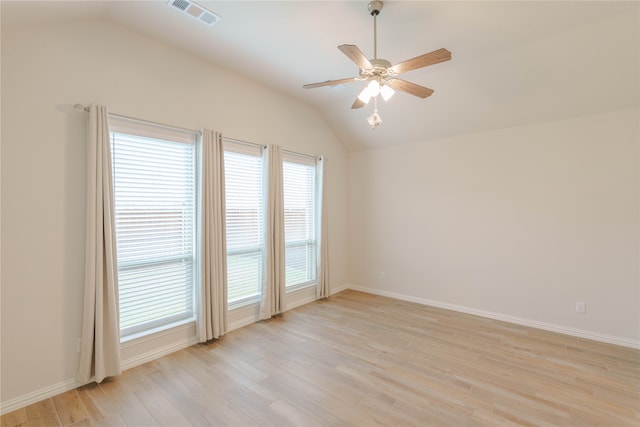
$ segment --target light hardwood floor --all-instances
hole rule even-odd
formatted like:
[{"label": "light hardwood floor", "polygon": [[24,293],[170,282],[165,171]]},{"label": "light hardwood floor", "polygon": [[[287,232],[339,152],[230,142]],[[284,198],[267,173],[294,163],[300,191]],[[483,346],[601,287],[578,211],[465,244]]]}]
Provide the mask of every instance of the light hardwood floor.
[{"label": "light hardwood floor", "polygon": [[217,342],[197,345],[127,371],[118,378],[74,390],[2,416],[2,427],[19,425],[204,426],[402,426],[406,425],[431,426],[525,425],[530,426],[640,426],[640,351],[634,350],[353,291],[345,291],[328,299],[289,311],[282,317],[233,331]]}]

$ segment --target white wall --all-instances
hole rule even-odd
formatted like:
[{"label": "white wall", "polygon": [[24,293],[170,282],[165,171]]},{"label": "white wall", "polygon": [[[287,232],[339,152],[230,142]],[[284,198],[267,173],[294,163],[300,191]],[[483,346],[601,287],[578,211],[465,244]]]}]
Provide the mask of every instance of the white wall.
[{"label": "white wall", "polygon": [[[350,154],[349,255],[349,277],[353,284],[371,291],[518,318],[621,338],[632,343],[640,343],[639,186],[639,110],[633,109],[575,119],[465,135],[421,143]],[[578,315],[575,310],[575,301],[587,303],[587,313]]]},{"label": "white wall", "polygon": [[[226,136],[262,143],[278,143],[286,149],[327,156],[331,283],[335,288],[347,283],[346,244],[347,206],[347,153],[316,110],[258,84],[123,28],[108,23],[86,21],[19,29],[2,27],[2,222],[1,381],[2,403],[71,385],[77,365],[76,341],[81,329],[85,212],[85,114],[70,108],[75,103],[108,105],[111,112],[193,129],[205,127],[222,131]],[[191,333],[183,327],[177,333],[183,340]],[[173,338],[164,336],[163,345],[170,345]]]}]

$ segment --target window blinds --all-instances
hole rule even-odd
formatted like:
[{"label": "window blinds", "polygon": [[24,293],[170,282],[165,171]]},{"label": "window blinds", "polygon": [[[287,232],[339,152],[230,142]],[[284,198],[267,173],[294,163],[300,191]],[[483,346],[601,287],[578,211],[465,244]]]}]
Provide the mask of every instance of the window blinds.
[{"label": "window blinds", "polygon": [[228,304],[232,307],[257,300],[261,292],[263,274],[264,252],[264,189],[262,149],[255,147],[249,147],[226,142],[224,158],[225,167],[226,216],[227,258]]},{"label": "window blinds", "polygon": [[315,281],[316,277],[316,265],[317,259],[316,255],[317,243],[316,205],[317,201],[316,170],[315,162],[308,159],[297,159],[287,155],[283,164],[284,215],[285,229],[285,254],[286,278],[285,282],[287,287],[299,285]]},{"label": "window blinds", "polygon": [[[175,321],[193,317],[194,311],[195,247],[195,205],[196,201],[195,156],[195,135],[181,138],[190,142],[153,138],[126,133],[112,132],[113,167],[121,337]],[[129,128],[135,128],[134,124],[127,123]]]}]

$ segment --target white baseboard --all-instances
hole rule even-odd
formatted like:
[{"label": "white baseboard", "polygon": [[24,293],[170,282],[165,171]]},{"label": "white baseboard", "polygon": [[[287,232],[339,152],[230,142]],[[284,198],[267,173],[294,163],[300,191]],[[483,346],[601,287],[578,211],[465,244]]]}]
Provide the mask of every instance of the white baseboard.
[{"label": "white baseboard", "polygon": [[[258,303],[252,305],[239,308],[238,307],[236,316],[230,316],[231,319],[228,326],[228,332],[232,331],[259,321],[259,312]],[[286,306],[286,310],[290,310],[315,301],[317,300],[316,292],[315,288],[304,288],[293,292],[293,295],[288,298]],[[332,287],[330,294],[332,295],[344,290],[349,289],[349,285],[343,285],[334,289]]]},{"label": "white baseboard", "polygon": [[350,289],[354,289],[354,287],[353,285],[345,284],[341,286],[336,288],[330,288],[330,295],[333,295],[345,290]]},{"label": "white baseboard", "polygon": [[[23,395],[0,404],[0,415],[2,415],[49,398],[84,385],[75,379],[69,379],[64,381]],[[180,341],[128,359],[121,362],[121,367],[123,371],[134,367],[190,346],[198,342],[196,336],[188,339]]]},{"label": "white baseboard", "polygon": [[51,397],[76,388],[83,385],[73,378],[59,383],[31,392],[10,400],[1,403],[0,408],[0,415],[2,415]]},{"label": "white baseboard", "polygon": [[232,331],[254,323],[258,321],[260,319],[255,316],[256,315],[250,315],[252,316],[247,316],[237,320],[228,324],[227,333]]},{"label": "white baseboard", "polygon": [[511,323],[563,334],[597,341],[631,348],[640,349],[640,341],[621,337],[554,324],[483,310],[422,298],[391,292],[352,285],[347,285],[348,290],[349,289],[396,299],[450,310],[478,316]]},{"label": "white baseboard", "polygon": [[191,337],[153,350],[130,358],[121,362],[121,367],[123,371],[134,367],[151,361],[166,355],[188,347],[199,342],[197,337]]},{"label": "white baseboard", "polygon": [[298,299],[288,304],[286,308],[288,310],[294,309],[301,306],[308,304],[317,300],[317,295],[316,297],[315,289],[313,289],[313,294],[302,298],[298,298]]}]

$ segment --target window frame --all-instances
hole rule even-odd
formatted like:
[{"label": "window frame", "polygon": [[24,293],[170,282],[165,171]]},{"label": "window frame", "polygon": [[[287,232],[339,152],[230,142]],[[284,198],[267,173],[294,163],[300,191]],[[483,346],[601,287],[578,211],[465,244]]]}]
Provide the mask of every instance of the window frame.
[{"label": "window frame", "polygon": [[[261,255],[258,289],[258,293],[241,298],[233,301],[229,301],[229,296],[227,296],[227,307],[229,311],[243,307],[252,304],[259,304],[262,297],[262,285],[265,279],[267,251],[266,243],[267,229],[267,201],[268,193],[266,151],[265,146],[248,142],[234,140],[229,138],[223,138],[223,150],[225,157],[227,152],[257,157],[260,161],[261,197],[261,234],[262,245],[249,248],[253,252]],[[227,227],[226,231],[227,243],[227,251],[226,255],[227,267],[227,295],[231,294],[229,293],[229,257],[230,253],[229,244],[229,231]],[[227,199],[227,166],[225,162],[225,217],[228,209]],[[247,251],[247,248],[235,250],[234,256]],[[225,228],[228,224],[228,220],[225,218]]]},{"label": "window frame", "polygon": [[[313,210],[312,214],[314,239],[299,240],[292,242],[287,242],[286,237],[286,222],[284,229],[285,253],[285,292],[287,293],[314,286],[318,283],[319,251],[321,203],[320,193],[321,187],[319,169],[319,158],[317,157],[283,150],[282,156],[283,178],[283,201],[286,197],[285,192],[285,163],[292,163],[312,167],[314,172],[313,205]],[[287,264],[286,249],[292,247],[305,247],[310,244],[313,246],[312,264],[313,278],[308,280],[289,285],[286,284],[286,268]],[[286,208],[283,202],[283,212],[286,212]]]},{"label": "window frame", "polygon": [[[120,327],[120,342],[122,343],[187,323],[195,321],[199,307],[198,302],[198,294],[200,279],[200,235],[201,231],[199,210],[200,200],[200,160],[201,156],[200,144],[201,136],[200,132],[182,129],[131,118],[109,114],[109,130],[111,143],[113,188],[114,194],[114,214],[117,218],[116,187],[116,180],[115,171],[118,166],[114,157],[114,134],[120,134],[150,140],[168,141],[172,143],[188,144],[191,148],[192,188],[193,193],[190,211],[191,230],[190,243],[190,251],[188,255],[176,257],[172,256],[167,256],[154,259],[149,258],[136,264],[142,266],[148,266],[154,264],[161,265],[169,261],[174,261],[178,258],[188,260],[190,271],[190,283],[184,283],[191,288],[186,292],[190,293],[190,305],[187,310],[181,313],[134,325],[124,328]],[[121,264],[116,254],[116,272],[118,276],[118,285],[120,289]],[[114,217],[116,229],[116,242],[118,238],[118,232],[117,219]],[[119,249],[116,245],[117,254]]]}]

